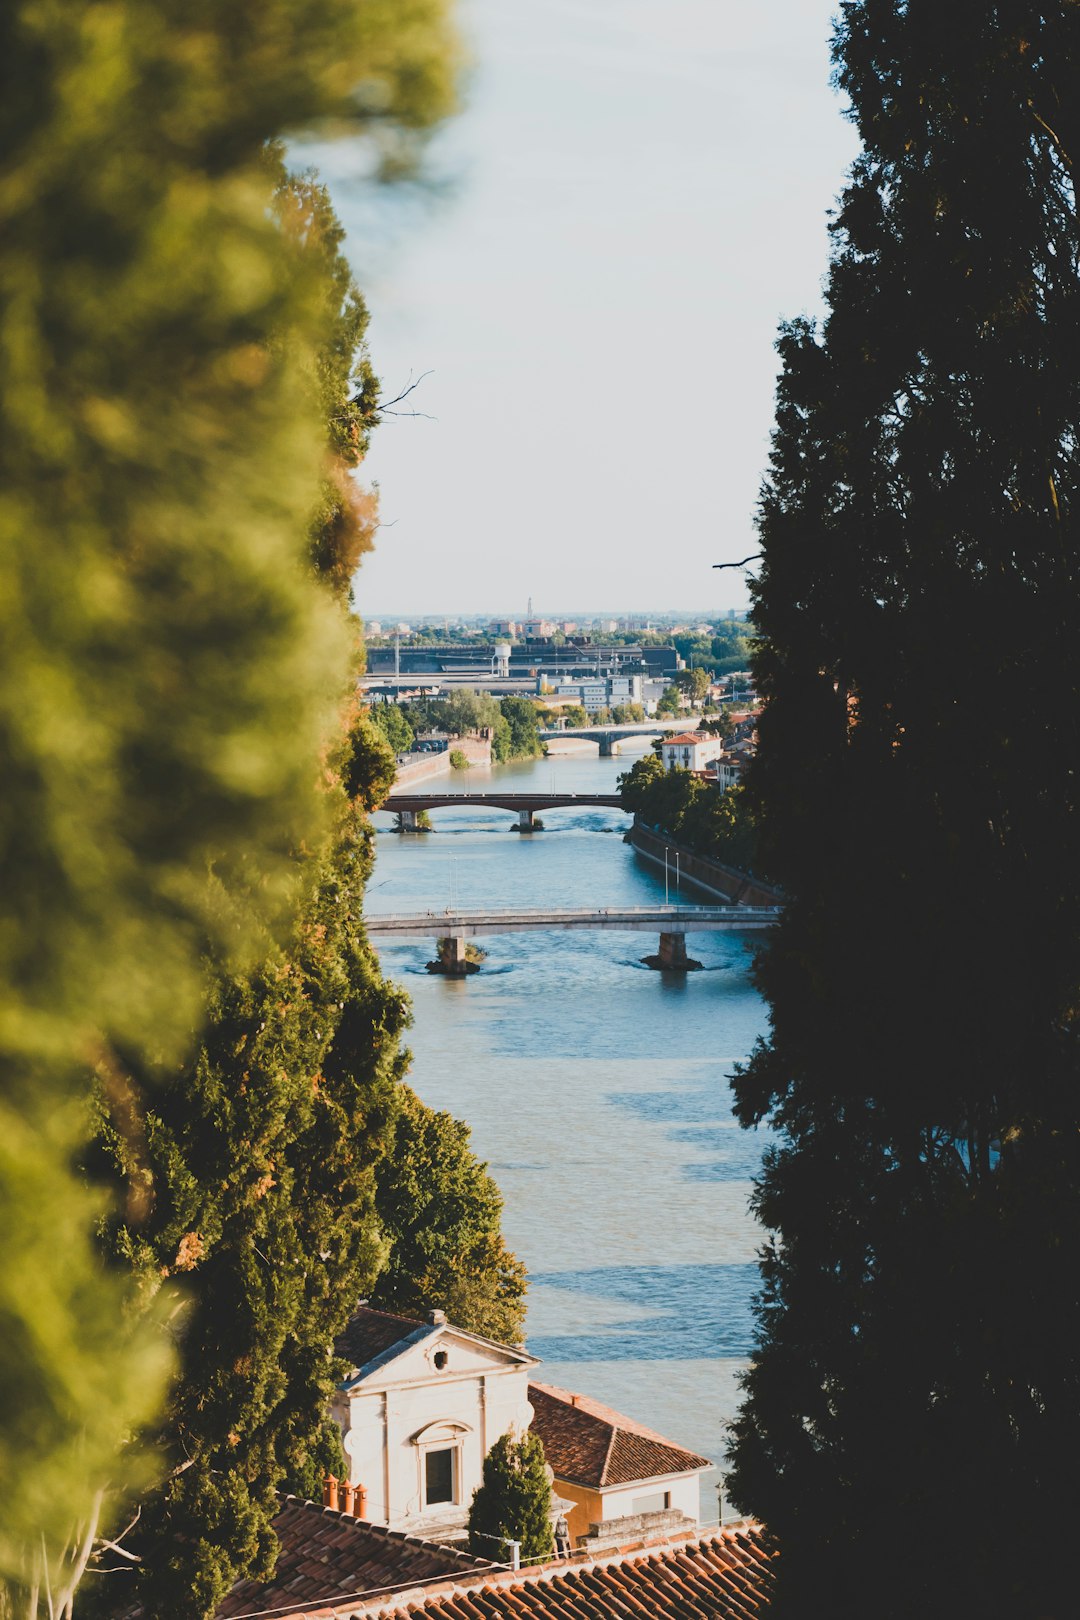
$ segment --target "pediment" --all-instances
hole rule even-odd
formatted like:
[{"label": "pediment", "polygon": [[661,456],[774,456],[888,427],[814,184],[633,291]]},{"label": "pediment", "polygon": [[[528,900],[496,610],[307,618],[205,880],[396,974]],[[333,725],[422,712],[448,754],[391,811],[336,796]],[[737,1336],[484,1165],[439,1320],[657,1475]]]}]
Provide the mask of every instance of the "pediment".
[{"label": "pediment", "polygon": [[447,1324],[427,1326],[426,1331],[412,1334],[357,1372],[344,1386],[348,1389],[379,1389],[424,1383],[453,1382],[456,1378],[516,1370],[525,1372],[538,1364],[538,1360],[520,1348],[503,1346]]}]

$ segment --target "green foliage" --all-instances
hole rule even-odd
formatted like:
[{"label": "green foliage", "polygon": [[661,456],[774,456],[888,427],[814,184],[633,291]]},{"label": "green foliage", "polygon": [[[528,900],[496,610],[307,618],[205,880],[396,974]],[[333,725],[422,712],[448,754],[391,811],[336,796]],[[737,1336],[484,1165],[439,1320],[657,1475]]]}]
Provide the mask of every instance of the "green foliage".
[{"label": "green foliage", "polygon": [[[748,667],[750,653],[750,643],[746,635],[747,626],[743,623],[729,620],[721,622],[713,635],[677,634],[670,637],[670,642],[686,662],[692,659],[695,667],[703,667],[715,676]],[[647,641],[660,641],[658,637],[642,637]]]},{"label": "green foliage", "polygon": [[570,704],[562,708],[560,712],[564,716],[567,727],[574,728],[585,728],[589,722],[589,717],[583,706]]},{"label": "green foliage", "polygon": [[676,718],[683,713],[683,707],[680,690],[677,685],[670,684],[664,691],[657,703],[656,714],[661,717],[671,717]]},{"label": "green foliage", "polygon": [[384,736],[395,755],[406,753],[410,750],[415,739],[415,735],[403,708],[399,705],[391,703],[379,703],[372,706],[370,716],[372,723]]},{"label": "green foliage", "polygon": [[636,761],[631,771],[618,777],[623,806],[647,825],[659,827],[687,848],[748,872],[761,869],[755,820],[745,788],[735,786],[722,793],[717,788],[679,767],[666,771],[659,755],[651,753]]},{"label": "green foliage", "polygon": [[[402,1007],[356,934],[367,834],[350,820],[338,778],[357,794],[386,781],[385,749],[360,722],[337,747],[357,656],[337,606],[374,526],[374,502],[346,486],[374,416],[373,378],[355,349],[367,317],[336,251],[340,236],[320,187],[284,176],[274,136],[356,108],[351,90],[361,77],[386,129],[445,112],[445,0],[356,6],[351,0],[213,0],[188,8],[135,0],[15,3],[0,17],[0,123],[9,160],[0,213],[1,554],[0,718],[6,918],[0,946],[0,1139],[0,1209],[8,1239],[0,1269],[1,1608],[35,1612],[25,1585],[44,1579],[41,1604],[65,1613],[78,1572],[69,1553],[93,1522],[103,1483],[140,1495],[148,1479],[134,1431],[147,1425],[173,1478],[141,1521],[154,1614],[212,1608],[237,1567],[267,1567],[272,1486],[320,1428],[329,1372],[325,1351],[341,1315],[334,1286],[361,1286],[378,1266],[370,1170]],[[159,1319],[169,1313],[181,1374],[163,1421],[154,1413],[166,1357]],[[307,1264],[344,1207],[356,1225],[322,1269]],[[326,1101],[305,1096],[320,1013]],[[88,1166],[89,1066],[96,1068],[99,1145]],[[119,1264],[107,1276],[89,1238],[103,1222]],[[305,924],[337,930],[324,958],[295,932]],[[87,1168],[115,1177],[116,1205],[86,1188]],[[186,1057],[206,1007],[215,1020],[196,1059]],[[302,963],[312,980],[292,1002],[283,983]],[[268,1278],[262,1250],[275,1251],[282,1269]]]},{"label": "green foliage", "polygon": [[542,1441],[532,1430],[527,1430],[518,1438],[511,1432],[500,1437],[491,1447],[483,1465],[483,1482],[474,1495],[468,1518],[469,1548],[477,1556],[504,1561],[509,1560],[508,1540],[519,1541],[522,1561],[545,1559],[553,1552],[553,1535],[550,1516],[551,1489]]},{"label": "green foliage", "polygon": [[506,697],[501,700],[499,705],[502,717],[509,729],[509,751],[505,757],[515,759],[542,756],[544,749],[538,735],[538,713],[536,704],[531,699],[520,697]]},{"label": "green foliage", "polygon": [[[773,462],[762,505],[755,675],[766,702],[752,783],[769,865],[791,899],[759,970],[772,1032],[736,1085],[742,1121],[770,1121],[780,1135],[757,1188],[756,1209],[774,1237],[765,1255],[758,1345],[736,1431],[733,1495],[767,1521],[783,1549],[776,1617],[815,1612],[825,1590],[836,1617],[1066,1615],[1075,1605],[1070,1481],[1080,1440],[1078,993],[1080,982],[1080,807],[1078,803],[1080,326],[1077,311],[1076,110],[1080,9],[1063,3],[949,7],[870,0],[843,6],[835,59],[864,145],[836,216],[826,324],[785,327]],[[917,1558],[895,1558],[898,1526],[943,1522],[949,1534],[920,1539]],[[1039,1557],[1011,1529],[1014,1503],[1039,1531]]]},{"label": "green foliage", "polygon": [[[268,139],[345,110],[358,77],[380,101],[380,125],[444,104],[435,67],[446,32],[442,0],[413,0],[407,41],[389,4],[356,6],[351,0],[215,0],[188,7],[143,0],[11,0],[0,18],[0,126],[7,163],[0,205],[0,556],[0,743],[5,924],[0,936],[0,1137],[9,1147],[0,1199],[7,1238],[0,1269],[0,1417],[4,1499],[0,1584],[30,1579],[27,1560],[50,1563],[54,1598],[64,1601],[58,1562],[78,1523],[85,1525],[122,1439],[147,1417],[163,1371],[163,1346],[122,1273],[106,1280],[89,1238],[105,1203],[87,1190],[79,1167],[89,1125],[87,1068],[97,1064],[113,1130],[138,1157],[143,1099],[121,1078],[131,1068],[144,1076],[148,1096],[179,1062],[200,1014],[202,952],[248,960],[296,898],[294,848],[322,841],[325,811],[315,783],[349,673],[349,643],[339,616],[305,565],[328,462],[317,355],[326,335],[325,281],[287,222]],[[137,1169],[123,1195],[134,1224],[146,1199]]]},{"label": "green foliage", "polygon": [[681,670],[676,673],[674,683],[690,700],[692,704],[699,705],[704,701],[711,683],[709,673],[699,666]]},{"label": "green foliage", "polygon": [[[194,1062],[154,1080],[154,1094],[137,1163],[115,1129],[104,1123],[102,1150],[127,1178],[139,1173],[153,1189],[153,1209],[139,1224],[125,1222],[111,1235],[114,1249],[151,1288],[158,1276],[175,1275],[193,1296],[179,1341],[180,1373],[156,1439],[169,1464],[187,1463],[144,1509],[139,1586],[149,1611],[160,1617],[211,1614],[239,1573],[268,1574],[277,1549],[270,1527],[276,1485],[306,1478],[322,1443],[323,1416],[334,1382],[328,1352],[355,1299],[368,1292],[385,1254],[375,1210],[375,1164],[386,1147],[402,1062],[396,1039],[408,1016],[404,996],[383,980],[362,932],[362,894],[372,855],[366,808],[335,789],[335,838],[301,863],[303,898],[290,939],[268,950],[257,971],[244,975],[208,970],[207,1027]],[[148,1078],[133,1065],[129,1084],[143,1089]]]},{"label": "green foliage", "polygon": [[717,736],[726,741],[732,738],[735,733],[735,726],[731,713],[730,707],[721,707],[716,714],[701,723],[700,730],[709,735]]},{"label": "green foliage", "polygon": [[644,707],[639,703],[631,702],[615,705],[612,711],[612,720],[618,724],[643,723],[646,718]]},{"label": "green foliage", "polygon": [[452,769],[459,771],[468,770],[470,767],[470,761],[462,749],[454,748],[449,751],[449,762]]},{"label": "green foliage", "polygon": [[663,783],[668,775],[658,752],[650,752],[634,762],[629,772],[621,773],[617,779],[623,807],[647,820],[651,797]]},{"label": "green foliage", "polygon": [[400,1089],[393,1145],[378,1173],[376,1205],[382,1230],[391,1247],[388,1260],[370,1297],[373,1306],[413,1316],[440,1307],[456,1325],[504,1343],[521,1343],[524,1327],[526,1279],[524,1267],[505,1246],[501,1234],[502,1196],[492,1176],[471,1150],[469,1127],[446,1113],[431,1111],[407,1086]]},{"label": "green foliage", "polygon": [[501,713],[498,701],[486,693],[478,693],[468,688],[463,688],[455,691],[438,705],[439,718],[436,723],[438,728],[457,735],[497,726]]}]

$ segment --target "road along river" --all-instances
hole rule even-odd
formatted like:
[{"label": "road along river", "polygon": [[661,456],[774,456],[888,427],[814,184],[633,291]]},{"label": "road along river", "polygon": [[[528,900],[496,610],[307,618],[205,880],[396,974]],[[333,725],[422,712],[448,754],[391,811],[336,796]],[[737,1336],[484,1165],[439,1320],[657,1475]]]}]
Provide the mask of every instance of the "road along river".
[{"label": "road along river", "polygon": [[[590,1394],[718,1462],[724,1453],[724,1426],[737,1404],[736,1376],[749,1352],[758,1231],[746,1208],[765,1136],[739,1130],[732,1117],[727,1077],[765,1028],[765,1008],[748,975],[760,934],[691,934],[690,951],[705,970],[687,975],[653,973],[639,959],[656,946],[643,933],[576,932],[488,936],[483,971],[465,980],[428,975],[435,940],[376,940],[384,969],[406,987],[414,1003],[412,1084],[427,1103],[466,1119],[506,1198],[504,1233],[530,1270],[528,1345],[544,1362],[542,1378]],[[433,833],[400,837],[389,814],[377,814],[377,862],[368,896],[368,914],[465,908],[654,906],[665,901],[665,882],[621,841],[629,818],[608,808],[544,811],[545,831],[520,835],[506,810],[450,807],[432,811]],[[634,755],[603,759],[583,751],[456,776],[463,792],[496,784],[507,791],[610,792]],[[716,1520],[715,1473],[704,1486],[702,1518]],[[700,905],[705,896],[670,883],[669,898]]]}]

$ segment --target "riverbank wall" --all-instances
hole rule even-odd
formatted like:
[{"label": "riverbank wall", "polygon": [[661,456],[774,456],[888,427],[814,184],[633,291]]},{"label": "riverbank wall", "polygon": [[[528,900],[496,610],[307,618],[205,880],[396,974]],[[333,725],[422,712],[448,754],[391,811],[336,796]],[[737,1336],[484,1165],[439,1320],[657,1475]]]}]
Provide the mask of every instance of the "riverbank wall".
[{"label": "riverbank wall", "polygon": [[772,906],[784,902],[781,891],[744,872],[696,852],[670,837],[660,829],[648,826],[636,818],[625,838],[643,859],[659,869],[666,867],[671,878],[675,878],[676,864],[680,883],[688,883],[714,898],[731,903],[760,906]]},{"label": "riverbank wall", "polygon": [[491,739],[482,735],[451,739],[450,748],[440,752],[421,753],[398,759],[394,787],[401,789],[423,782],[455,774],[450,762],[450,753],[456,749],[464,753],[471,766],[491,767]]}]

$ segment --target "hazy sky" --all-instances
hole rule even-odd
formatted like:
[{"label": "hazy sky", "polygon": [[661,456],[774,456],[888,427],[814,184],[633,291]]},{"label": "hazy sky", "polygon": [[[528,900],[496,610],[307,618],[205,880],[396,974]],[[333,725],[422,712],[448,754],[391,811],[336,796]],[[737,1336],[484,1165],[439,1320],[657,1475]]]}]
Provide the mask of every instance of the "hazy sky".
[{"label": "hazy sky", "polygon": [[777,320],[818,309],[827,250],[826,219],[856,145],[828,76],[829,0],[468,0],[460,7],[474,61],[464,113],[434,143],[432,169],[446,181],[435,194],[374,204],[348,142],[313,151],[349,232],[349,252],[372,309],[371,354],[388,392],[430,370],[413,400],[429,416],[390,420],[377,433],[365,471],[381,485],[385,529],[357,584],[364,615],[523,611],[531,594],[535,611],[713,609],[745,604],[741,574],[711,572],[710,565],[754,550],[752,518],[771,428]]}]

